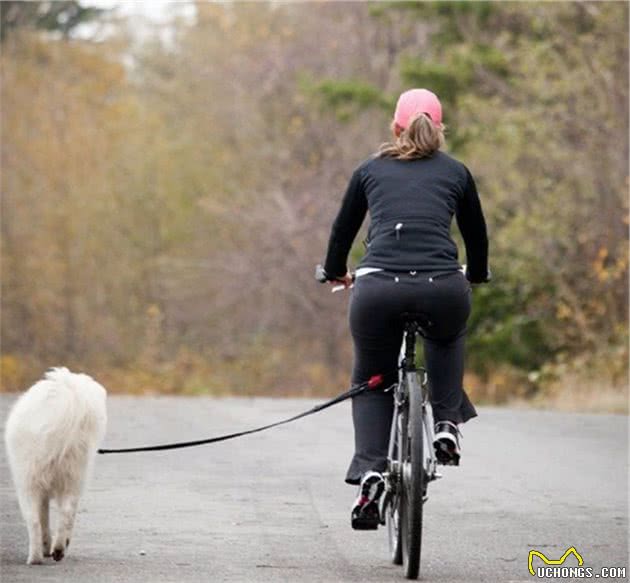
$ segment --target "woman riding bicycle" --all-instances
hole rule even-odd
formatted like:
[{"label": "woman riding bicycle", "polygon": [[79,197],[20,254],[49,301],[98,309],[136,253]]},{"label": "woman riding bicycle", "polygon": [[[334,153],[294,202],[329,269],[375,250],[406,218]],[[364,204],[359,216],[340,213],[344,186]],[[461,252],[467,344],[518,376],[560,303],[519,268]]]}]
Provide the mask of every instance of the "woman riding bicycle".
[{"label": "woman riding bicycle", "polygon": [[[466,324],[471,308],[471,284],[488,281],[488,243],[485,222],[474,180],[465,165],[439,150],[444,144],[441,105],[436,95],[426,89],[413,89],[400,95],[392,123],[393,139],[354,171],[332,229],[324,269],[328,279],[349,286],[353,282],[345,264],[354,239],[368,211],[371,219],[366,242],[366,253],[357,269],[349,316],[354,346],[353,384],[363,383],[375,375],[384,374],[384,388],[394,384],[398,377],[398,357],[403,335],[403,313],[421,314],[424,323],[424,353],[436,426],[435,448],[438,463],[458,466],[460,454],[458,425],[478,415],[463,388],[463,377]],[[352,410],[355,438],[355,453],[346,476],[347,484],[360,484],[359,495],[352,509],[352,526],[365,528],[366,519],[378,525],[378,499],[384,488],[381,472],[385,471],[393,408],[392,391],[368,391],[353,399]],[[458,260],[457,247],[449,234],[454,214],[466,247],[467,268],[464,274]]]}]

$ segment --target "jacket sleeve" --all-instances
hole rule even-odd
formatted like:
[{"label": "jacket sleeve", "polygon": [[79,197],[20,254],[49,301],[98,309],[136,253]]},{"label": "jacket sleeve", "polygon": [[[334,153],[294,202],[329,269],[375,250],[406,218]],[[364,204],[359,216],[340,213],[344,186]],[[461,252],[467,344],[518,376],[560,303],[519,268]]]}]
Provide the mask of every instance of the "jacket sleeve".
[{"label": "jacket sleeve", "polygon": [[467,270],[467,278],[473,283],[482,283],[488,279],[488,242],[486,225],[480,201],[474,180],[470,172],[466,168],[467,180],[463,193],[459,200],[456,215],[457,224],[464,240],[466,250]]},{"label": "jacket sleeve", "polygon": [[347,258],[353,242],[360,228],[368,209],[367,200],[362,182],[360,169],[356,169],[352,176],[343,199],[341,207],[333,224],[329,241],[327,254],[324,266],[325,271],[330,278],[341,277],[347,273]]}]

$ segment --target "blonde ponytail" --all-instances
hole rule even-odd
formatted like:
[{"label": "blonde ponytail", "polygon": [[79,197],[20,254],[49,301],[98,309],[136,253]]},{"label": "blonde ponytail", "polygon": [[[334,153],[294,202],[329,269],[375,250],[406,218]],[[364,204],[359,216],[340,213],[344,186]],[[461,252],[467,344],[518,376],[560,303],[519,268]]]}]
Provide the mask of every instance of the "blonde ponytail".
[{"label": "blonde ponytail", "polygon": [[436,126],[427,114],[422,113],[412,119],[408,127],[402,131],[395,141],[382,144],[379,149],[377,154],[381,157],[389,157],[407,160],[428,157],[443,146],[445,141],[444,138],[443,125]]}]

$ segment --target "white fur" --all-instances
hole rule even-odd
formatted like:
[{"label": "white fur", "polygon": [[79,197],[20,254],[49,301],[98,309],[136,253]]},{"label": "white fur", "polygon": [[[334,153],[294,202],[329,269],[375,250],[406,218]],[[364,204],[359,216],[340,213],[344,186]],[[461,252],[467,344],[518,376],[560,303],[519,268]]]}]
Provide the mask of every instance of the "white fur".
[{"label": "white fur", "polygon": [[[11,410],[6,424],[5,441],[10,466],[21,510],[28,528],[29,544],[28,564],[42,563],[44,556],[52,556],[57,561],[62,559],[70,540],[79,499],[94,460],[96,450],[104,436],[106,424],[106,390],[88,375],[75,374],[64,368],[54,368],[20,397]],[[49,502],[55,500],[59,513],[55,538],[51,539],[49,516]]]}]

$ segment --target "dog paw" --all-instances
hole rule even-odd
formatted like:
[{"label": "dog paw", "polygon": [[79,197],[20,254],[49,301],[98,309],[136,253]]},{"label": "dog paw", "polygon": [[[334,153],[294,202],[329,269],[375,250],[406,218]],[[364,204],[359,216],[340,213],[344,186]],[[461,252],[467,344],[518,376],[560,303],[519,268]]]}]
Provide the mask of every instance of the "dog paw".
[{"label": "dog paw", "polygon": [[52,553],[52,557],[56,562],[61,561],[64,557],[64,549],[60,548],[55,548]]},{"label": "dog paw", "polygon": [[32,555],[34,556],[29,556],[26,563],[28,565],[35,565],[42,564],[43,562],[43,556],[36,555],[38,556]]}]

